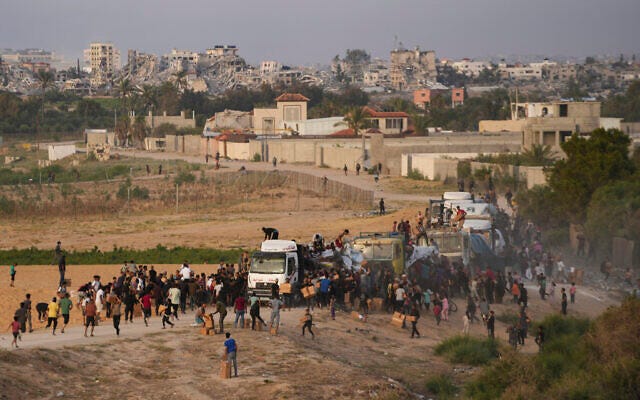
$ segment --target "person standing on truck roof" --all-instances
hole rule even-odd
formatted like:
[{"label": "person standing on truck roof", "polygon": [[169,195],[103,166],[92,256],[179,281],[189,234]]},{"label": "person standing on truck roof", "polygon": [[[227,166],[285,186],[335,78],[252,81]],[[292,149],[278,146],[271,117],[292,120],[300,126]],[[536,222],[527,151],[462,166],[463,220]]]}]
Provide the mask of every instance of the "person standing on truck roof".
[{"label": "person standing on truck roof", "polygon": [[262,227],[262,230],[265,234],[264,240],[277,240],[279,235],[279,233],[277,229],[269,227]]}]

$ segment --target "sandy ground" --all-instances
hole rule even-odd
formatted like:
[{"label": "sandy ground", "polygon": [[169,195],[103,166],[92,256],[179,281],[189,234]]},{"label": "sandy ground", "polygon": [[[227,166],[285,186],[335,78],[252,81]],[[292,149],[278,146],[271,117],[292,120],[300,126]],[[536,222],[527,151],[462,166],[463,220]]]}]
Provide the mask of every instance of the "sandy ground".
[{"label": "sandy ground", "polygon": [[[32,293],[33,303],[48,302],[55,293],[59,273],[54,266],[21,266],[17,267],[16,288],[9,288],[8,269],[2,268],[0,287],[0,365],[6,365],[0,378],[0,399],[86,398],[88,392],[92,398],[163,399],[265,399],[341,399],[362,398],[403,399],[426,393],[425,380],[446,372],[458,384],[466,382],[478,369],[452,365],[433,355],[433,347],[442,340],[462,331],[463,299],[455,298],[460,310],[438,327],[431,313],[424,312],[418,327],[423,337],[410,340],[410,332],[389,325],[390,314],[373,313],[367,323],[356,321],[347,313],[339,312],[334,322],[325,310],[314,310],[316,340],[300,336],[299,320],[303,309],[283,312],[279,336],[242,329],[231,330],[239,343],[240,378],[229,380],[219,379],[219,361],[223,339],[219,336],[203,336],[188,326],[194,316],[188,315],[173,329],[161,330],[160,320],[154,316],[148,329],[139,318],[132,324],[122,324],[122,336],[117,338],[109,320],[97,327],[95,338],[84,338],[80,326],[81,315],[77,308],[71,312],[71,326],[64,335],[53,336],[34,318],[35,333],[24,333],[20,349],[7,351],[12,337],[5,328],[26,292]],[[327,211],[296,211],[292,199],[285,199],[284,210],[261,209],[251,212],[207,214],[145,214],[107,218],[91,217],[84,220],[59,220],[55,226],[36,220],[5,224],[0,228],[1,248],[52,247],[60,239],[66,249],[112,248],[114,244],[136,248],[148,248],[156,245],[257,248],[261,239],[260,227],[270,225],[280,229],[281,237],[308,241],[316,231],[331,239],[346,227],[352,232],[389,230],[395,220],[414,217],[418,210],[424,210],[427,195],[399,195],[387,205],[396,212],[385,216],[370,215],[366,212],[340,209],[339,203]],[[569,306],[570,314],[594,317],[614,303],[603,293],[579,286],[576,305]],[[72,279],[72,291],[99,273],[106,282],[120,270],[118,265],[76,265],[69,260],[67,277]],[[536,287],[530,286],[530,316],[536,321],[551,313],[559,313],[560,285],[555,303],[539,300]],[[374,185],[370,177],[341,176],[339,171],[315,169],[314,174],[331,175],[330,179],[344,179],[365,185]],[[512,304],[492,306],[498,315],[516,313],[517,307]],[[506,342],[506,326],[497,322],[496,337]],[[216,265],[213,259],[211,265],[193,265],[196,272],[211,272]],[[471,335],[486,336],[483,325],[473,324]],[[380,186],[376,197],[394,198]],[[533,353],[537,347],[529,340],[523,351]],[[268,168],[266,163],[247,163],[247,167]],[[157,266],[158,271],[173,270],[174,265]],[[263,309],[263,317],[268,317],[269,309]]]},{"label": "sandy ground", "polygon": [[[222,381],[218,375],[223,339],[221,335],[202,336],[197,329],[189,326],[193,321],[193,313],[184,314],[174,329],[162,330],[160,318],[152,317],[149,327],[145,327],[140,317],[131,324],[122,324],[122,335],[117,338],[109,319],[97,327],[93,338],[84,338],[78,310],[72,310],[71,325],[64,334],[53,335],[40,323],[35,322],[36,332],[23,334],[19,349],[10,349],[11,335],[5,332],[0,335],[0,362],[11,366],[0,378],[0,399],[33,398],[83,398],[89,390],[93,398],[104,399],[118,397],[137,399],[159,398],[188,399],[220,398],[224,399],[295,398],[325,399],[370,398],[397,399],[412,398],[417,393],[425,393],[424,382],[430,377],[444,373],[452,375],[453,382],[463,383],[476,373],[477,368],[449,364],[432,353],[435,344],[462,331],[462,311],[452,313],[450,319],[437,326],[431,313],[424,311],[417,327],[423,336],[419,339],[410,339],[410,330],[390,326],[390,314],[374,312],[366,323],[354,320],[348,312],[338,312],[336,320],[331,320],[327,309],[314,309],[315,339],[301,336],[299,320],[304,310],[299,309],[283,312],[278,336],[271,336],[268,331],[257,332],[231,328],[233,313],[229,314],[225,324],[239,343],[240,378]],[[53,293],[57,272],[52,266],[21,267],[17,288],[4,288],[0,293],[2,309],[12,311],[28,289],[36,301],[47,301]],[[576,304],[569,307],[571,315],[596,316],[612,303],[601,293],[580,286]],[[68,273],[76,287],[96,273],[109,278],[120,266],[71,266]],[[550,313],[559,313],[559,302],[540,301],[534,285],[529,285],[531,318],[538,320]],[[498,315],[516,313],[517,306],[507,303],[492,306]],[[499,340],[506,342],[506,326],[497,321],[496,334]],[[471,335],[486,336],[484,326],[476,323],[471,326]],[[522,351],[532,353],[538,350],[530,337]],[[195,270],[208,273],[215,265],[195,265]],[[2,325],[6,327],[8,312],[2,312]],[[269,309],[264,307],[262,315],[268,321]],[[458,307],[463,308],[463,299],[455,298]],[[161,271],[175,266],[155,266]]]}]

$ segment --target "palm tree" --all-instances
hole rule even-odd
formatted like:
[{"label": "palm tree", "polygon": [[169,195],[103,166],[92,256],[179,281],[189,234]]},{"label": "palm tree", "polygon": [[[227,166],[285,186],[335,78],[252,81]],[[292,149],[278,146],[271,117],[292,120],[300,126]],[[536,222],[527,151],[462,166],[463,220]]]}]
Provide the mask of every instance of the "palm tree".
[{"label": "palm tree", "polygon": [[173,75],[175,81],[174,83],[179,92],[183,92],[187,87],[187,73],[185,70],[176,71]]},{"label": "palm tree", "polygon": [[128,138],[131,125],[131,120],[129,116],[125,115],[119,117],[116,124],[115,131],[116,136],[118,139],[120,147],[126,143]]},{"label": "palm tree", "polygon": [[[366,129],[370,126],[369,114],[364,107],[352,107],[346,114],[342,121],[335,124],[334,126],[342,125],[346,125],[349,129],[353,130],[355,136],[358,136],[359,131]],[[361,136],[362,136],[362,162],[366,161],[365,138],[364,132]]]},{"label": "palm tree", "polygon": [[554,160],[555,153],[549,145],[534,144],[532,147],[526,150],[522,154],[523,164],[533,166],[547,166],[553,164]]},{"label": "palm tree", "polygon": [[39,83],[39,85],[42,91],[42,119],[44,122],[45,112],[45,97],[46,91],[48,87],[52,86],[53,82],[54,82],[54,78],[53,74],[49,71],[42,70],[38,70],[37,74],[35,76]]},{"label": "palm tree", "polygon": [[122,108],[128,112],[129,111],[128,106],[128,98],[138,91],[137,87],[135,87],[129,79],[125,78],[120,81],[117,88],[118,95],[121,99]]},{"label": "palm tree", "polygon": [[354,132],[355,136],[358,136],[360,130],[364,130],[370,127],[369,114],[364,108],[360,107],[354,107],[349,109],[345,116],[341,122],[337,122],[334,126],[345,125]]},{"label": "palm tree", "polygon": [[143,85],[141,92],[141,96],[143,103],[144,107],[147,111],[151,108],[157,106],[157,87],[150,85]]},{"label": "palm tree", "polygon": [[131,135],[138,143],[141,148],[144,148],[144,141],[148,134],[148,130],[145,119],[144,115],[136,115],[133,123],[131,127]]}]

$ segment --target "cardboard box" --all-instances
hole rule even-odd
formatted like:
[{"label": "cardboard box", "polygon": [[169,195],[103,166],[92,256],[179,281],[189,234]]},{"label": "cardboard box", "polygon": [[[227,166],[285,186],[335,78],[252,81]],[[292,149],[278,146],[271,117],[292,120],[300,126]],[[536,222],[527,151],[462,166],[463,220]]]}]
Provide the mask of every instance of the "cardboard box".
[{"label": "cardboard box", "polygon": [[291,294],[291,289],[292,291],[291,284],[289,283],[283,283],[280,287],[279,292],[282,294]]},{"label": "cardboard box", "polygon": [[301,289],[301,291],[304,298],[307,299],[315,296],[315,291],[312,286],[308,286]]},{"label": "cardboard box", "polygon": [[260,321],[257,321],[256,326],[256,330],[258,331],[262,331],[264,326]]},{"label": "cardboard box", "polygon": [[354,311],[352,311],[350,315],[354,320],[364,322],[364,320],[358,312]]},{"label": "cardboard box", "polygon": [[209,329],[204,327],[200,329],[200,334],[205,335],[209,335]]},{"label": "cardboard box", "polygon": [[251,319],[249,318],[245,318],[244,323],[244,328],[246,329],[250,329],[251,327]]},{"label": "cardboard box", "polygon": [[139,303],[138,305],[134,305],[134,317],[141,317],[143,316],[142,307]]},{"label": "cardboard box", "polygon": [[223,360],[220,365],[220,378],[224,379],[228,379],[231,378],[231,364],[229,361]]},{"label": "cardboard box", "polygon": [[278,328],[274,327],[270,328],[270,334],[274,336],[276,336],[278,332]]},{"label": "cardboard box", "polygon": [[371,301],[369,307],[370,311],[382,311],[383,309],[383,305],[384,303],[382,298],[374,298],[369,301]]},{"label": "cardboard box", "polygon": [[416,317],[414,316],[406,316],[405,320],[408,322],[412,322],[416,321]]},{"label": "cardboard box", "polygon": [[391,324],[392,326],[401,327],[403,326],[403,323],[405,319],[405,315],[402,314],[398,312],[394,312],[393,316],[392,317]]}]

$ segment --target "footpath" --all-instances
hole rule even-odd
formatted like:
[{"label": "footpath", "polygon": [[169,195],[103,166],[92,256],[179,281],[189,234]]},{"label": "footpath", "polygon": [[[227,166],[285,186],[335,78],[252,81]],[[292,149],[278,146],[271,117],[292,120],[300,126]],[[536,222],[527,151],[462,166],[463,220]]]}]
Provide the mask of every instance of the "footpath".
[{"label": "footpath", "polygon": [[[374,192],[374,199],[383,198],[387,201],[418,202],[426,204],[430,197],[426,195],[420,195],[385,192],[382,183],[387,177],[383,176],[378,177],[380,182],[376,183],[373,176],[363,171],[358,175],[351,169],[346,176],[342,170],[327,168],[320,168],[313,165],[280,163],[274,168],[271,162],[254,162],[246,160],[229,160],[221,159],[220,164],[221,168],[213,173],[237,172],[243,165],[247,171],[294,171],[318,177],[327,177],[327,179]],[[111,153],[122,156],[144,158],[159,160],[181,160],[195,164],[206,164],[204,157],[172,153],[157,152],[157,153],[128,150],[116,150]],[[210,159],[210,166],[216,161]]]}]

